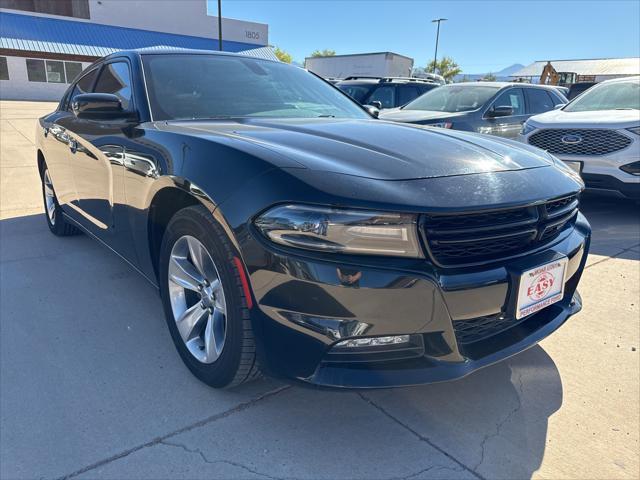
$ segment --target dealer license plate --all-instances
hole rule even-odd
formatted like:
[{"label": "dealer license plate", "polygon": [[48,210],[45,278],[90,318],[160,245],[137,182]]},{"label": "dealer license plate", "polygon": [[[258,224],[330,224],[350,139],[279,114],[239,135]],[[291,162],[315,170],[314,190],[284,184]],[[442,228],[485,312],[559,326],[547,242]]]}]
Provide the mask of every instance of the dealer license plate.
[{"label": "dealer license plate", "polygon": [[564,288],[568,259],[564,257],[534,268],[523,273],[520,278],[518,290],[516,317],[518,319],[525,317],[561,300],[564,294]]}]

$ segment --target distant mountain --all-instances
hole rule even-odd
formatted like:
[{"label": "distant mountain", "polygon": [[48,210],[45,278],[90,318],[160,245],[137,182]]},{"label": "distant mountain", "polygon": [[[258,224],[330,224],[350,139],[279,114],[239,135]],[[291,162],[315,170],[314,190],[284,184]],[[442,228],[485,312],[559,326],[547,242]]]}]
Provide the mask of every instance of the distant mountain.
[{"label": "distant mountain", "polygon": [[498,72],[495,72],[494,75],[499,76],[509,76],[521,69],[524,68],[524,65],[517,63],[503,69]]},{"label": "distant mountain", "polygon": [[489,73],[491,73],[495,76],[497,81],[508,81],[512,80],[509,76],[524,67],[524,65],[516,63],[500,70],[495,72],[480,73],[478,74],[465,74],[465,73],[457,75],[454,79],[454,81],[459,82],[465,79],[472,81],[476,81],[481,79]]}]

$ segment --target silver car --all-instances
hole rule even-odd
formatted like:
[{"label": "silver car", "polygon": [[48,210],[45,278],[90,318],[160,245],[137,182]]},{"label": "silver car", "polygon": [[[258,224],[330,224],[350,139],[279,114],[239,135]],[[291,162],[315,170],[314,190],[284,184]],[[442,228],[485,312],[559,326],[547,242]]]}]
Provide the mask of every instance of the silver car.
[{"label": "silver car", "polygon": [[640,77],[630,77],[619,79],[609,80],[592,87],[560,109],[532,117],[524,125],[518,140],[543,149],[563,160],[581,174],[588,189],[602,191],[629,198],[640,200]]},{"label": "silver car", "polygon": [[530,116],[551,110],[560,104],[565,104],[567,100],[558,89],[550,86],[503,82],[468,82],[441,86],[424,94],[401,108],[380,111],[380,119],[489,134],[515,139],[519,133],[523,124]]}]

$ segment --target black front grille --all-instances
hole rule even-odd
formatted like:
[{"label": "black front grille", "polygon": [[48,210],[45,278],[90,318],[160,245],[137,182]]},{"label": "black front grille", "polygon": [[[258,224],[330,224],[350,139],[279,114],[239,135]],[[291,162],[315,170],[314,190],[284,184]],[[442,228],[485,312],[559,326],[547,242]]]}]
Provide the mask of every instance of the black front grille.
[{"label": "black front grille", "polygon": [[438,264],[444,266],[456,266],[468,264],[483,263],[524,253],[554,239],[566,228],[573,224],[578,208],[578,195],[565,196],[540,205],[508,209],[498,211],[457,214],[430,214],[423,216],[422,229],[432,259]]},{"label": "black front grille", "polygon": [[530,144],[548,151],[553,154],[578,155],[603,155],[612,153],[623,149],[629,146],[633,142],[630,138],[614,130],[602,129],[542,129],[531,135],[528,140]]},{"label": "black front grille", "polygon": [[474,318],[467,320],[455,320],[453,323],[456,338],[459,344],[465,345],[486,339],[516,325],[525,319],[516,320],[515,317],[506,317],[502,312],[498,314]]}]

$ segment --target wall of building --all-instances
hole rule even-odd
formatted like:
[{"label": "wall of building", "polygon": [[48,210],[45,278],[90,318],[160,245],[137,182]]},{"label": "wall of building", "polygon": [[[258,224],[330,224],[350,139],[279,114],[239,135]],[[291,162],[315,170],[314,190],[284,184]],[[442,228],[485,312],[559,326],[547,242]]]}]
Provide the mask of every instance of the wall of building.
[{"label": "wall of building", "polygon": [[[218,17],[207,15],[207,0],[86,0],[89,13],[88,19],[71,16],[58,15],[10,8],[13,4],[8,0],[0,0],[0,12],[4,11],[18,14],[100,24],[160,32],[216,39],[218,35]],[[227,18],[223,18],[222,27],[224,40],[259,46],[268,46],[268,25],[259,23]]]},{"label": "wall of building", "polygon": [[[68,87],[70,83],[59,83],[29,82],[27,74],[26,59],[22,57],[6,57],[9,74],[9,80],[0,80],[0,98],[4,100],[29,100],[58,101],[62,96]],[[87,67],[91,63],[82,62],[83,69]]]},{"label": "wall of building", "polygon": [[413,65],[413,59],[389,52],[383,52],[379,53],[329,56],[325,57],[309,57],[305,59],[305,67],[314,73],[324,78],[345,78],[349,76],[375,76],[384,77],[401,76],[406,77],[410,76]]},{"label": "wall of building", "polygon": [[[207,15],[207,0],[182,0],[178,2],[174,0],[126,0],[89,0],[90,21],[97,23],[178,34],[210,38],[218,38],[218,17]],[[226,40],[249,43],[263,46],[268,44],[268,26],[264,24],[233,19],[225,18],[223,9],[223,38]]]}]

